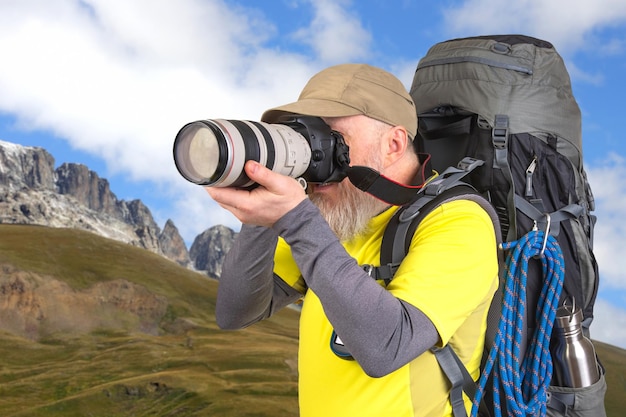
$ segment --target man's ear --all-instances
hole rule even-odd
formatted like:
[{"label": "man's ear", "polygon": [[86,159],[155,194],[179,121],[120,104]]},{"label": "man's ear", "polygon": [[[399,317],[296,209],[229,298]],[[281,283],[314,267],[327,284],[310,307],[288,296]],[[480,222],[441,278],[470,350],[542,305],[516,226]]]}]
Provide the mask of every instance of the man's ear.
[{"label": "man's ear", "polygon": [[405,128],[401,126],[395,126],[389,130],[386,136],[386,144],[387,148],[385,154],[387,166],[392,164],[404,156],[407,151],[407,147],[411,146],[410,139]]}]

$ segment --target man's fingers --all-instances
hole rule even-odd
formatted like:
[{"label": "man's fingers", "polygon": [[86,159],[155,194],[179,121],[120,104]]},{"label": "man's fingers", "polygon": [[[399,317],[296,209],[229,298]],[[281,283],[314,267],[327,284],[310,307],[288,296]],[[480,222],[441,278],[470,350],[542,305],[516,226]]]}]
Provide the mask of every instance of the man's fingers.
[{"label": "man's fingers", "polygon": [[245,171],[249,178],[256,183],[257,183],[273,194],[287,196],[293,193],[293,189],[297,192],[301,192],[301,186],[297,187],[294,187],[294,179],[284,175],[275,172],[255,161],[249,160],[245,166]]},{"label": "man's fingers", "polygon": [[215,200],[221,206],[226,209],[236,209],[239,204],[248,192],[243,190],[239,190],[234,188],[212,187],[205,187],[205,189],[214,201]]},{"label": "man's fingers", "polygon": [[245,164],[244,168],[247,175],[251,180],[257,183],[271,191],[273,182],[280,178],[277,178],[278,174],[276,174],[256,161],[250,160]]},{"label": "man's fingers", "polygon": [[274,172],[255,161],[248,161],[245,166],[246,173],[251,180],[260,186],[249,190],[245,190],[228,187],[205,187],[206,191],[218,204],[232,213],[243,223],[265,226],[271,226],[281,217],[300,203],[307,196],[298,182],[292,178]]}]

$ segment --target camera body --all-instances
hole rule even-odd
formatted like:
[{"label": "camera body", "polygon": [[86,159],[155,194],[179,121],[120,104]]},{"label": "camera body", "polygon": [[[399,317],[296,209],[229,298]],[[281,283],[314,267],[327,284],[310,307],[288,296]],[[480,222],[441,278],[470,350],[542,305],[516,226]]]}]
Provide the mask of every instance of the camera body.
[{"label": "camera body", "polygon": [[246,175],[243,168],[247,160],[255,160],[275,172],[295,178],[301,177],[308,182],[317,183],[339,182],[347,176],[349,165],[349,151],[341,134],[333,130],[319,117],[296,115],[285,115],[274,124],[259,122],[238,120],[210,119],[191,122],[182,127],[176,136],[173,150],[175,164],[180,174],[189,181],[204,186],[250,188],[256,185]]}]

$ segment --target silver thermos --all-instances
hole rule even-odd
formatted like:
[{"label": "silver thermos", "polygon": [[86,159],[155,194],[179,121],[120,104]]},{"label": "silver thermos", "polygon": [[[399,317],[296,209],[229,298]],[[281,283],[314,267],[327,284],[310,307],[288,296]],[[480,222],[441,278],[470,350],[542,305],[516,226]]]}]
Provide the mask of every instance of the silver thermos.
[{"label": "silver thermos", "polygon": [[576,306],[573,298],[565,301],[557,311],[553,333],[552,359],[553,363],[553,374],[552,385],[556,386],[577,388],[590,386],[599,380],[600,376],[593,344],[582,332],[582,310]]}]

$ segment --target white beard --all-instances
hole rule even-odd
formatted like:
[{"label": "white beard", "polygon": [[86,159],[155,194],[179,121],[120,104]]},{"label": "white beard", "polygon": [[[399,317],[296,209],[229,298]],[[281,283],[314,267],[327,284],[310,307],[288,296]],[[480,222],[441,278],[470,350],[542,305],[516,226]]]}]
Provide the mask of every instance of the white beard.
[{"label": "white beard", "polygon": [[323,195],[313,194],[310,197],[311,201],[319,208],[323,216],[340,241],[348,241],[358,236],[367,232],[368,227],[370,220],[388,207],[388,204],[379,200],[372,196],[358,189],[347,180],[339,183],[340,199],[341,203],[334,205],[325,199]]}]

